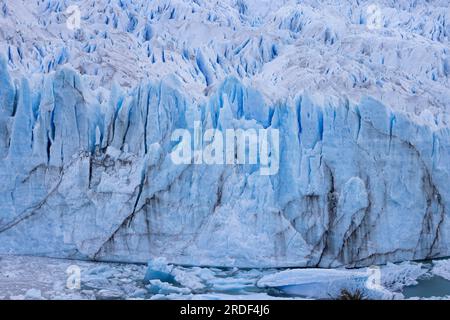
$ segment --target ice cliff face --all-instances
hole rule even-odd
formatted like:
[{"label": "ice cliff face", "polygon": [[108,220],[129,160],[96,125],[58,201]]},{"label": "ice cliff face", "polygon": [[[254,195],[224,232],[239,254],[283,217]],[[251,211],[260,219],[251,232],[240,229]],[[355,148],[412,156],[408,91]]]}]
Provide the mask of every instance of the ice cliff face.
[{"label": "ice cliff face", "polygon": [[[235,266],[355,266],[450,255],[450,228],[448,214],[450,203],[450,133],[449,129],[450,11],[448,1],[341,1],[264,2],[254,1],[107,1],[4,1],[0,1],[0,173],[0,252],[125,261],[141,261],[160,256],[179,264]],[[194,121],[201,121],[203,128],[272,128],[280,131],[280,169],[276,176],[261,176],[256,165],[174,165],[169,154],[176,148],[170,137],[174,129],[193,128]],[[81,13],[80,29],[66,28],[68,5],[78,5]]]}]

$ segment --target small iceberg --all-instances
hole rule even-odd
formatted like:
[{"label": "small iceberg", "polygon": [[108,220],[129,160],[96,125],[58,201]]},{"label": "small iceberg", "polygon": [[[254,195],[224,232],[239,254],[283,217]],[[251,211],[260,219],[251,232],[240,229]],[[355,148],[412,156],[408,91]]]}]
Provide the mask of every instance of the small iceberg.
[{"label": "small iceberg", "polygon": [[294,296],[306,298],[323,299],[335,299],[339,298],[343,290],[350,292],[360,292],[364,298],[387,299],[392,299],[393,294],[381,286],[372,281],[373,274],[366,269],[353,270],[341,269],[291,269],[268,275],[263,277],[257,282],[257,286],[261,288],[274,288],[289,296]]},{"label": "small iceberg", "polygon": [[158,258],[154,260],[150,260],[148,264],[148,268],[145,275],[144,280],[145,283],[149,283],[153,280],[157,280],[168,283],[173,284],[177,283],[174,276],[170,273],[173,271],[173,266],[167,264],[165,259]]}]

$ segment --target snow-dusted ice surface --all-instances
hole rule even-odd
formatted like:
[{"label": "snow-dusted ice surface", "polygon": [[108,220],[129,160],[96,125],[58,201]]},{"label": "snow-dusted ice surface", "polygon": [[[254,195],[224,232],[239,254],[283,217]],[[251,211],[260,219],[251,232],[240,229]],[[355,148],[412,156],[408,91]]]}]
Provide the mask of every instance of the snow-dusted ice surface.
[{"label": "snow-dusted ice surface", "polygon": [[[143,282],[143,277],[146,267],[142,265],[110,264],[71,260],[54,259],[26,256],[2,256],[0,258],[0,298],[17,300],[28,299],[76,300],[83,299],[123,299],[142,298],[147,294]],[[73,273],[74,267],[80,269],[80,286],[71,286],[77,281],[71,281],[70,277]]]},{"label": "snow-dusted ice surface", "polygon": [[[450,187],[450,153],[449,108],[450,101],[449,6],[448,0],[356,1],[304,1],[198,0],[44,1],[0,0],[0,253],[27,254],[64,258],[145,263],[151,258],[165,257],[169,263],[200,266],[251,267],[354,267],[391,262],[450,256]],[[170,156],[176,146],[170,139],[175,128],[193,129],[196,119],[204,129],[267,128],[280,130],[279,172],[274,176],[260,176],[258,165],[174,165]],[[68,27],[69,5],[77,5],[81,16],[78,28]]]}]

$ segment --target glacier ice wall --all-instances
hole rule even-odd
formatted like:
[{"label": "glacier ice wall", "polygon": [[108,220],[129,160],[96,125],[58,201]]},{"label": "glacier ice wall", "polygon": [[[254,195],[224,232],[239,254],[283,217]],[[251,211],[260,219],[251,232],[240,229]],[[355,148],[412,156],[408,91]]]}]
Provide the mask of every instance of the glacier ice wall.
[{"label": "glacier ice wall", "polygon": [[[362,266],[376,263],[447,256],[450,250],[448,211],[449,206],[450,98],[449,1],[365,1],[334,3],[326,1],[265,1],[264,7],[256,1],[170,1],[123,0],[79,1],[46,0],[38,2],[0,0],[0,57],[0,102],[0,252],[115,261],[146,261],[151,257],[163,257],[178,264],[256,267],[283,266]],[[271,128],[280,130],[280,167],[277,176],[260,176],[258,166],[174,165],[169,154],[175,148],[170,136],[176,128],[192,129],[194,122],[199,120],[204,128]],[[66,29],[64,11],[69,4],[78,4],[82,12],[82,28],[74,31]],[[376,2],[381,10],[382,23],[379,29],[367,29],[367,6]]]},{"label": "glacier ice wall", "polygon": [[[163,82],[141,84],[127,93],[116,86],[102,104],[85,86],[78,73],[67,66],[31,85],[26,79],[13,84],[4,61],[0,64],[1,94],[1,163],[0,251],[5,252],[126,261],[145,261],[150,257],[165,256],[172,262],[184,264],[256,266],[317,266],[360,265],[449,255],[449,240],[447,210],[450,201],[449,176],[449,129],[434,130],[416,123],[371,98],[365,98],[356,104],[340,98],[318,103],[312,95],[305,94],[297,97],[294,104],[261,105],[254,113],[255,91],[232,78],[226,80],[206,105],[192,105],[181,93]],[[170,157],[173,145],[169,138],[176,128],[191,128],[194,119],[201,120],[204,128],[219,127],[275,128],[280,130],[280,169],[276,176],[261,176],[254,166],[198,165],[174,165]]]}]

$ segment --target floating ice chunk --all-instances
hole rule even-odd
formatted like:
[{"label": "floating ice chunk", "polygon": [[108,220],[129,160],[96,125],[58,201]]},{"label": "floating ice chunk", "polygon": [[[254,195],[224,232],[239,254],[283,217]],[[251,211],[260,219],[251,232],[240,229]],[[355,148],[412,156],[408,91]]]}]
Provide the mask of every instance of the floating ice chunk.
[{"label": "floating ice chunk", "polygon": [[144,289],[138,289],[136,290],[128,296],[131,298],[143,298],[147,295],[148,291]]},{"label": "floating ice chunk", "polygon": [[116,289],[103,289],[98,292],[97,291],[96,298],[99,300],[115,300],[122,299],[124,295],[125,294],[121,291]]},{"label": "floating ice chunk", "polygon": [[220,272],[220,269],[209,268],[193,267],[192,269],[196,276],[200,278],[201,280],[206,281],[210,280],[215,278],[215,272]]},{"label": "floating ice chunk", "polygon": [[172,272],[173,276],[174,276],[176,281],[184,287],[186,287],[192,290],[198,290],[203,289],[206,287],[204,283],[203,284],[202,279],[193,272],[191,270],[187,271],[178,268],[174,268]]},{"label": "floating ice chunk", "polygon": [[367,277],[366,272],[356,271],[351,271],[335,269],[290,269],[262,277],[257,283],[259,287],[277,287],[295,284],[320,283],[327,283],[338,279],[361,278]]},{"label": "floating ice chunk", "polygon": [[174,276],[168,273],[156,270],[148,269],[145,276],[144,280],[145,282],[149,282],[153,280],[158,280],[169,283],[175,283],[176,281]]},{"label": "floating ice chunk", "polygon": [[423,268],[423,264],[410,262],[403,262],[405,263],[397,264],[389,263],[381,268],[381,282],[384,287],[391,291],[400,291],[403,287],[407,286],[416,285],[419,278],[428,276],[428,269]]},{"label": "floating ice chunk", "polygon": [[146,287],[151,294],[162,294],[166,295],[171,294],[190,294],[191,292],[192,291],[187,288],[177,287],[169,283],[160,281],[161,280],[149,280],[150,284],[146,286]]},{"label": "floating ice chunk", "polygon": [[147,270],[144,278],[144,282],[150,282],[153,280],[159,280],[163,282],[172,283],[176,283],[175,277],[171,273],[174,267],[167,264],[165,259],[160,258],[153,260],[149,261]]},{"label": "floating ice chunk", "polygon": [[445,259],[447,260],[434,260],[433,262],[433,266],[432,271],[431,269],[432,274],[439,276],[445,279],[450,280],[450,259]]},{"label": "floating ice chunk", "polygon": [[238,276],[240,275],[236,275],[226,278],[217,278],[211,281],[212,286],[213,290],[221,292],[232,293],[238,293],[243,292],[247,288],[251,288],[255,286],[255,279],[250,279],[243,277]]},{"label": "floating ice chunk", "polygon": [[368,297],[381,298],[392,298],[390,294],[381,290],[370,289],[366,284],[369,276],[365,269],[353,270],[327,269],[291,269],[262,277],[257,284],[260,287],[270,287],[278,289],[287,294],[296,296],[319,299],[324,299],[337,298],[343,289],[349,290],[351,292],[358,290]]}]

